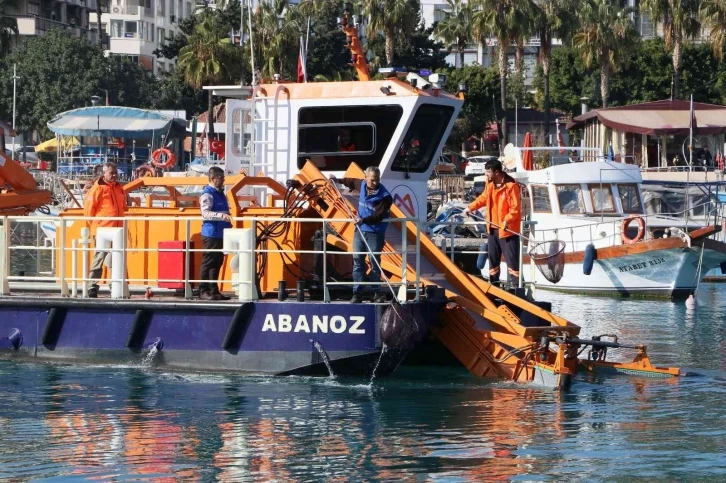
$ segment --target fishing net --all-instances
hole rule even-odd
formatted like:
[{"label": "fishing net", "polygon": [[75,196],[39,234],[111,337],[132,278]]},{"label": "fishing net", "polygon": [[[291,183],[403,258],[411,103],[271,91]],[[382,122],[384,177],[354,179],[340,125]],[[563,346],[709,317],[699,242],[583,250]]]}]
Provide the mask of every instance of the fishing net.
[{"label": "fishing net", "polygon": [[545,278],[550,282],[555,284],[559,282],[563,276],[565,260],[564,250],[566,245],[562,240],[553,240],[532,244],[529,250],[529,255],[534,263]]}]

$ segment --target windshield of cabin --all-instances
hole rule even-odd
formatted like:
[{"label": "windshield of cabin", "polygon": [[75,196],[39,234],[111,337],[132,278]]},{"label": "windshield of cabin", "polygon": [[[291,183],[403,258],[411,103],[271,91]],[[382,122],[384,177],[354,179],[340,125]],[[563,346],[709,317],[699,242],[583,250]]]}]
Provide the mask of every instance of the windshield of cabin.
[{"label": "windshield of cabin", "polygon": [[399,171],[419,173],[425,172],[429,167],[436,154],[435,151],[439,145],[454,112],[454,108],[450,106],[424,104],[419,107],[403,140],[397,151],[392,167],[392,171]]},{"label": "windshield of cabin", "polygon": [[559,208],[562,214],[581,214],[585,212],[585,208],[582,194],[582,190],[579,184],[570,184],[566,185],[556,185]]}]

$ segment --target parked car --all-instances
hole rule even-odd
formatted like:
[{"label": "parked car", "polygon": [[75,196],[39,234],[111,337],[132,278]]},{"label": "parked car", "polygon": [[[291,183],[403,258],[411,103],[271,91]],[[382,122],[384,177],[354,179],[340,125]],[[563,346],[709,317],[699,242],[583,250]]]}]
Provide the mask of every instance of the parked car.
[{"label": "parked car", "polygon": [[499,159],[495,156],[473,156],[468,159],[465,170],[465,176],[469,178],[473,178],[474,176],[483,175],[485,174],[485,165],[487,161]]},{"label": "parked car", "polygon": [[[31,163],[37,163],[38,157],[34,146],[21,146],[15,150],[14,158],[20,161],[25,161]],[[23,159],[23,155],[25,152],[25,159]]]},{"label": "parked car", "polygon": [[470,203],[484,191],[486,184],[486,176],[478,176],[474,178],[474,182],[473,186],[466,191],[465,196],[465,201]]}]

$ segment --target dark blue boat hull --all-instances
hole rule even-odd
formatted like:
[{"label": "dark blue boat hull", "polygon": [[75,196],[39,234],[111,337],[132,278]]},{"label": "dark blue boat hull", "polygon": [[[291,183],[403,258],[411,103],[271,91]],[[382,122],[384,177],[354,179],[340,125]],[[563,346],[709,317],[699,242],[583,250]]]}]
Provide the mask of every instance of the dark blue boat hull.
[{"label": "dark blue boat hull", "polygon": [[[369,376],[377,365],[376,375],[383,375],[395,369],[407,353],[424,336],[439,307],[427,302],[405,304],[401,306],[314,302],[266,302],[239,304],[121,300],[42,299],[14,297],[0,300],[0,357],[87,363],[139,365],[146,358],[152,345],[161,346],[153,361],[155,365],[188,370],[229,371],[270,374],[328,374],[323,358],[326,354],[335,373]],[[22,335],[22,343],[18,348],[18,337],[13,342],[7,338],[17,329]],[[380,356],[384,344],[388,349]]]}]

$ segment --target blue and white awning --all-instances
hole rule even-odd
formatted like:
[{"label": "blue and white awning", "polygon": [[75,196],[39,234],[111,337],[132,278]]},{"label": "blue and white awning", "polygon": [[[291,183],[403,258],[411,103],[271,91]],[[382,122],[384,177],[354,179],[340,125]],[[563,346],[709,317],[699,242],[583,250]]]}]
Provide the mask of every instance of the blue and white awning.
[{"label": "blue and white awning", "polygon": [[153,137],[169,135],[169,137],[184,137],[186,128],[186,120],[173,118],[155,111],[133,108],[114,106],[94,106],[67,111],[58,115],[48,123],[48,128],[56,134],[67,136],[85,136],[131,138],[144,138],[149,139]]}]

